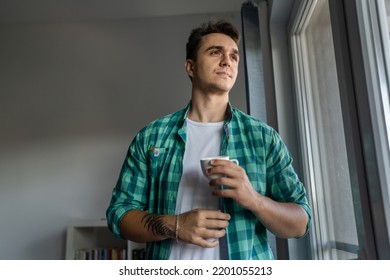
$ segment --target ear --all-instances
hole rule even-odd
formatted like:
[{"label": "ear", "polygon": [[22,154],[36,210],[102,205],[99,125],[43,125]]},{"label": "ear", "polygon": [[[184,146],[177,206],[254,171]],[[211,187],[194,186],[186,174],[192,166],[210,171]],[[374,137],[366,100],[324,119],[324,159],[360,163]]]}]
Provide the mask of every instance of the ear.
[{"label": "ear", "polygon": [[187,59],[185,63],[186,73],[187,71],[188,76],[192,78],[193,77],[194,65],[194,61],[190,59]]}]

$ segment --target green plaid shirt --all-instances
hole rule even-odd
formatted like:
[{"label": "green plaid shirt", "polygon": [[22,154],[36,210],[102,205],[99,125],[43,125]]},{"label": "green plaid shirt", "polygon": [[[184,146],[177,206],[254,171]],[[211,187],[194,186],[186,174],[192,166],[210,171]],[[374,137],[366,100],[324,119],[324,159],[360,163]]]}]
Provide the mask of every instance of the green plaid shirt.
[{"label": "green plaid shirt", "polygon": [[[190,106],[190,102],[185,109],[156,120],[141,130],[135,137],[130,146],[120,173],[117,184],[113,191],[112,199],[106,213],[109,228],[118,238],[122,238],[119,227],[120,221],[127,211],[134,209],[145,210],[155,214],[175,214],[177,193],[183,170],[182,163],[185,150],[186,132],[186,117]],[[292,159],[286,147],[274,129],[238,110],[232,108],[229,103],[229,107],[224,124],[224,132],[221,145],[220,154],[226,155],[239,161],[240,166],[244,168],[254,188],[261,194],[281,202],[294,202],[302,206],[309,216],[308,230],[311,221],[310,208],[307,201],[304,188],[297,176],[292,166]],[[241,207],[231,199],[224,199],[224,211],[231,215],[227,232],[229,259],[251,260],[256,259],[273,259],[273,255],[267,240],[266,229],[262,223],[257,220],[253,213]],[[146,247],[146,259],[165,259],[169,258],[171,239],[148,243]]]}]

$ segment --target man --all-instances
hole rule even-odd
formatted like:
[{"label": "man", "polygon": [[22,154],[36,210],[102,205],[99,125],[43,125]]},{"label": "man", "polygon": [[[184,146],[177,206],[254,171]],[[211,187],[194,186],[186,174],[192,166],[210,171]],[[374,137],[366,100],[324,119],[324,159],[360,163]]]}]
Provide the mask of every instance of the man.
[{"label": "man", "polygon": [[[293,169],[291,157],[279,136],[272,128],[236,109],[232,108],[229,102],[229,93],[236,80],[240,56],[238,51],[239,33],[230,23],[223,21],[211,21],[193,30],[187,43],[187,56],[185,68],[192,83],[192,96],[187,108],[154,121],[141,130],[131,143],[107,212],[108,226],[116,236],[134,241],[147,243],[146,258],[151,259],[272,259],[273,255],[267,240],[266,229],[283,238],[298,238],[306,235],[310,222],[310,210],[303,187]],[[239,161],[239,165],[227,160],[214,160],[208,174],[224,174],[223,177],[208,181],[201,171],[199,158],[224,154]]]}]

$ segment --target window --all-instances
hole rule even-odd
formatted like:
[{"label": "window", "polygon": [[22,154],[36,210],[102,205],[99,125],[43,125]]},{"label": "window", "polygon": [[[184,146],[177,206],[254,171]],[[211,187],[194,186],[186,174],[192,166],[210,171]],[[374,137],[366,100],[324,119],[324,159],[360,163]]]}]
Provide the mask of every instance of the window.
[{"label": "window", "polygon": [[386,0],[385,3],[386,8],[385,11],[386,9],[387,25],[387,33],[390,37],[390,0]]},{"label": "window", "polygon": [[371,258],[388,259],[390,255],[390,103],[389,93],[390,89],[390,0],[379,0],[375,1],[301,0],[297,14],[290,28],[292,60],[303,163],[304,177],[313,210],[313,223],[310,235],[313,259],[340,259]]},{"label": "window", "polygon": [[311,231],[312,254],[314,259],[358,259],[359,246],[357,225],[360,221],[359,209],[354,207],[354,195],[352,191],[344,132],[342,110],[338,82],[328,1],[324,0],[316,1],[302,1],[297,19],[292,29],[292,46],[299,120],[300,126],[300,136],[303,149],[304,175],[305,184],[309,187],[309,194],[313,211],[313,223]]},{"label": "window", "polygon": [[[360,35],[362,39],[363,54],[364,62],[364,68],[367,79],[368,97],[371,118],[372,120],[373,136],[375,147],[375,156],[377,161],[379,177],[379,185],[378,192],[381,196],[385,221],[377,230],[378,231],[390,233],[390,129],[390,104],[389,100],[390,82],[390,0],[380,0],[374,1],[362,0],[357,3]],[[378,244],[379,255],[386,254],[389,256],[389,252],[383,252],[385,247],[381,244]],[[382,237],[389,242],[389,235]]]}]

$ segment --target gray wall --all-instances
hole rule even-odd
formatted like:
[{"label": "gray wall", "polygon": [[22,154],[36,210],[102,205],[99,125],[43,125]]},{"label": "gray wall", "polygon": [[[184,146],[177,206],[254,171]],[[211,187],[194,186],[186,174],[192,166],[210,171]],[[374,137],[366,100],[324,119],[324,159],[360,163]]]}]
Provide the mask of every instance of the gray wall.
[{"label": "gray wall", "polygon": [[[201,22],[208,19],[211,15],[193,15],[195,16],[156,18],[109,22],[0,25],[0,233],[0,259],[63,259],[65,254],[65,235],[67,225],[75,221],[103,218],[126,151],[131,140],[137,131],[151,120],[184,107],[189,100],[191,86],[184,70],[185,44],[190,30]],[[245,112],[246,106],[242,64],[239,76],[231,95],[232,104]],[[219,16],[231,21],[241,28],[239,13]]]}]

